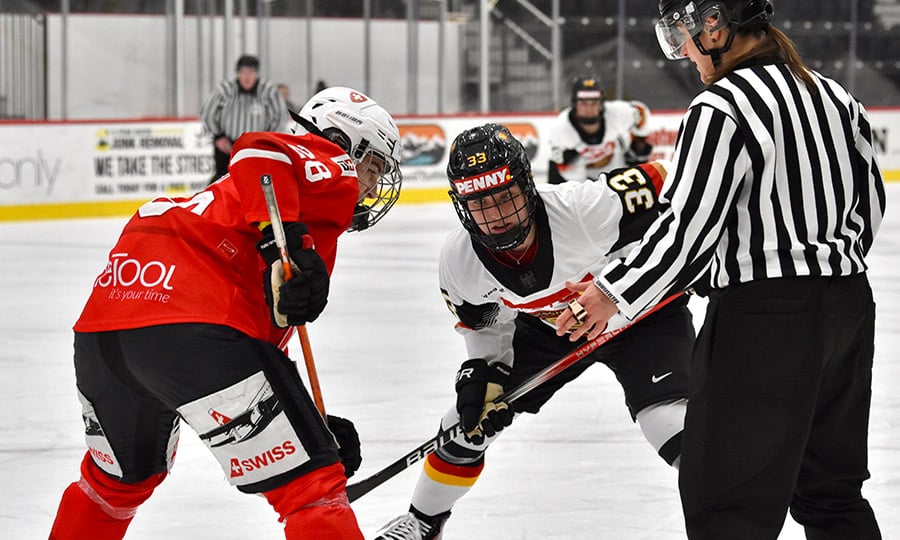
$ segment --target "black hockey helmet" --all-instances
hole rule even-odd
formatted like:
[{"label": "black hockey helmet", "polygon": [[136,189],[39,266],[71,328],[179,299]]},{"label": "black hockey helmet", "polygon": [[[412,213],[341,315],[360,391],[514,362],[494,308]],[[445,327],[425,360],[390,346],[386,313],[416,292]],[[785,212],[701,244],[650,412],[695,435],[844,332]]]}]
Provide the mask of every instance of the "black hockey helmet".
[{"label": "black hockey helmet", "polygon": [[600,77],[594,74],[576,76],[572,81],[571,86],[571,96],[570,103],[572,108],[574,109],[576,102],[579,98],[584,99],[598,99],[602,101],[605,97],[603,91]]},{"label": "black hockey helmet", "polygon": [[[729,49],[734,36],[739,31],[753,31],[766,28],[772,19],[774,12],[773,0],[660,0],[659,5],[660,20],[656,23],[656,32],[659,45],[666,57],[674,60],[683,59],[682,48],[688,37],[692,39],[702,53],[712,56],[715,65],[719,64],[721,53]],[[714,31],[723,28],[730,29],[728,39],[722,48],[708,51],[701,45],[699,38],[701,31]]]},{"label": "black hockey helmet", "polygon": [[[594,74],[578,76],[573,79],[571,90],[571,100],[570,107],[577,123],[587,126],[599,124],[603,115],[604,103],[604,93],[602,89],[601,81],[600,77]],[[599,100],[600,105],[597,116],[578,116],[576,104],[579,99],[595,99]]]},{"label": "black hockey helmet", "polygon": [[[538,198],[529,160],[524,146],[502,125],[489,123],[461,132],[454,140],[450,148],[448,165],[446,171],[451,187],[449,194],[462,225],[476,241],[495,252],[514,249],[525,241],[533,224]],[[490,228],[505,229],[492,235]],[[511,189],[517,186],[521,193],[511,193]]]}]

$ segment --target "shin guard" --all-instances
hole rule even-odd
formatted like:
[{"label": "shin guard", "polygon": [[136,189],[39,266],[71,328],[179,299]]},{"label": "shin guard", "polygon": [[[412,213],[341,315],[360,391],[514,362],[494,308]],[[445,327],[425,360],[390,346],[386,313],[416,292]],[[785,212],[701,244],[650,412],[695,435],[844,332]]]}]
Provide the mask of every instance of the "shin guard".
[{"label": "shin guard", "polygon": [[160,473],[136,484],[123,483],[107,475],[95,465],[87,452],[81,466],[81,478],[68,486],[63,495],[49,536],[50,540],[77,540],[87,538],[94,540],[117,540],[123,538],[127,528],[140,505],[149,498],[153,491],[165,478],[166,473]]},{"label": "shin guard", "polygon": [[289,540],[317,538],[333,540],[363,540],[363,536],[346,495],[346,479],[343,466],[338,463],[314,471],[298,478],[285,485],[263,494],[279,515],[279,521],[284,523],[285,537]]}]

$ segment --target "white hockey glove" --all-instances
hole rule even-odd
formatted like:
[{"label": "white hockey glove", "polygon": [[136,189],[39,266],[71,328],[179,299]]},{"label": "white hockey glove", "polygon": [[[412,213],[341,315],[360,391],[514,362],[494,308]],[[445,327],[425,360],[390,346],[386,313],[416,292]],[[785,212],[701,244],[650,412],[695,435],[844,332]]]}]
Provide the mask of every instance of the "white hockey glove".
[{"label": "white hockey glove", "polygon": [[457,374],[456,381],[457,402],[456,407],[466,440],[476,445],[482,444],[485,437],[491,437],[511,424],[514,413],[505,402],[493,402],[502,394],[509,375],[509,367],[499,363],[489,366],[484,359],[471,359],[463,363]]}]

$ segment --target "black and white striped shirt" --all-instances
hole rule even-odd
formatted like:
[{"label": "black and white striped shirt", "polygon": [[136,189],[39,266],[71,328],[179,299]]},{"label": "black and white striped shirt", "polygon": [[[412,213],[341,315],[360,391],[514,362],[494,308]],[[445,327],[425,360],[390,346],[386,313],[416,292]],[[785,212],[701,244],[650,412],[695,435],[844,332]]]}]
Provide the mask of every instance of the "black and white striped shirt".
[{"label": "black and white striped shirt", "polygon": [[232,141],[245,132],[282,131],[286,125],[288,114],[285,102],[276,85],[264,79],[260,78],[254,88],[249,91],[243,91],[236,79],[223,80],[201,108],[200,117],[205,129],[215,137],[224,135]]},{"label": "black and white striped shirt", "polygon": [[620,311],[630,319],[669,294],[690,287],[709,269],[709,286],[717,288],[760,279],[795,276],[853,275],[867,270],[865,260],[886,209],[883,179],[874,153],[869,119],[862,105],[836,82],[813,72],[818,93],[812,93],[779,61],[771,61],[735,70],[695,97],[682,121],[674,155],[674,172],[667,178],[660,200],[669,206],[627,258],[607,265],[594,282],[617,302]]}]

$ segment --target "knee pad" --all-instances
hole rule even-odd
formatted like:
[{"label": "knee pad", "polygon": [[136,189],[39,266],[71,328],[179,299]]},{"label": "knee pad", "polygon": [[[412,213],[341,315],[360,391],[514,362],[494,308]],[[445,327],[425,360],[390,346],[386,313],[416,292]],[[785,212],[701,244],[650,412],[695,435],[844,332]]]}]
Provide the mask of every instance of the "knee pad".
[{"label": "knee pad", "polygon": [[684,425],[684,419],[687,403],[686,398],[654,404],[646,407],[637,413],[636,419],[645,437],[661,457],[669,464],[677,468],[681,452],[681,437]]}]

